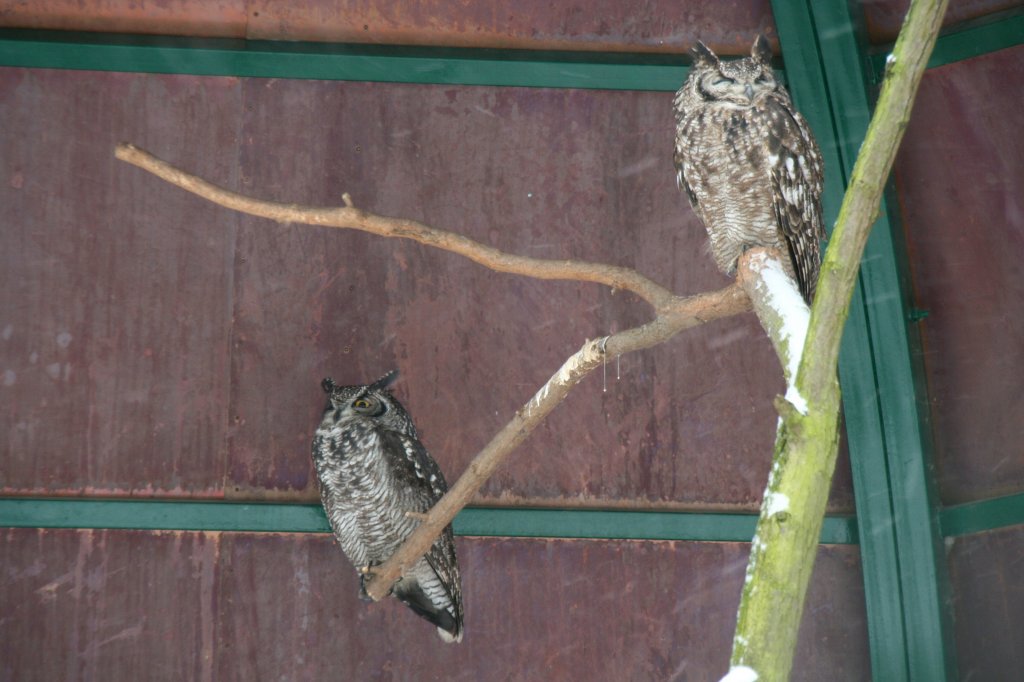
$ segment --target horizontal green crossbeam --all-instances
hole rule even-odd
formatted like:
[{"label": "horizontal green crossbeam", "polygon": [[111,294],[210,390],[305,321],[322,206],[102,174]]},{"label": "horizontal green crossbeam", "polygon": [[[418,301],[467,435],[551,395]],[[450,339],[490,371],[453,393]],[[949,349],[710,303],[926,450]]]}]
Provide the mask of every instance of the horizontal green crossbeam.
[{"label": "horizontal green crossbeam", "polygon": [[[240,503],[201,501],[52,499],[33,498],[0,498],[0,527],[111,529],[326,533],[330,531],[321,506],[313,504],[261,503]],[[754,533],[757,515],[749,514],[489,508],[468,508],[460,512],[453,524],[454,533],[463,536],[583,538],[749,542]],[[856,525],[854,517],[834,516],[825,519],[821,541],[828,544],[857,544]]]},{"label": "horizontal green crossbeam", "polygon": [[[326,533],[330,530],[321,507],[315,504],[283,503],[243,503],[204,501],[124,500],[61,498],[0,498],[0,527],[84,528]],[[458,536],[539,537],[708,541],[748,541],[753,534],[757,518],[754,514],[681,512],[504,508],[465,508],[452,524]],[[1024,493],[948,507],[941,511],[941,524],[944,537],[958,536],[1024,524]],[[853,516],[829,516],[822,531],[822,542],[832,544],[855,544],[859,541]]]},{"label": "horizontal green crossbeam", "polygon": [[417,47],[147,36],[8,29],[0,31],[0,66],[221,76],[472,85],[629,90],[676,91],[686,76],[685,56],[660,54]]},{"label": "horizontal green crossbeam", "polygon": [[1016,525],[1024,525],[1024,492],[1012,495],[948,507],[941,510],[940,521],[943,535],[947,537],[971,534]]},{"label": "horizontal green crossbeam", "polygon": [[[757,514],[576,510],[469,508],[460,513],[453,526],[457,535],[582,538],[749,542],[755,531]],[[834,516],[826,518],[820,541],[827,544],[857,544],[856,523],[853,517]]]},{"label": "horizontal green crossbeam", "polygon": [[[955,27],[940,37],[929,60],[928,68],[933,68],[1019,45],[1024,44],[1024,10],[1015,10],[1009,13],[1004,13],[975,22],[969,22],[959,27]],[[872,68],[879,77],[883,74],[888,51],[871,56]]]}]

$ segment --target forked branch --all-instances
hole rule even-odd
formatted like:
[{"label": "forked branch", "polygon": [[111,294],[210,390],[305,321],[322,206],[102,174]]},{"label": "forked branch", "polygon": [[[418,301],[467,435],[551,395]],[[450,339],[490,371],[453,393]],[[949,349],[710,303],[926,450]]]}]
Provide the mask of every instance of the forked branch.
[{"label": "forked branch", "polygon": [[630,291],[649,303],[657,314],[648,324],[584,343],[514,416],[474,459],[446,495],[433,507],[412,536],[383,564],[375,568],[365,589],[374,600],[386,596],[404,568],[414,564],[506,458],[523,441],[587,374],[610,358],[663,343],[685,329],[750,310],[750,300],[737,284],[712,292],[681,298],[634,270],[617,266],[578,261],[538,259],[510,254],[450,232],[440,230],[412,220],[385,217],[357,209],[348,194],[343,194],[344,207],[310,207],[259,200],[226,190],[168,164],[134,145],[122,144],[115,149],[116,157],[150,172],[168,182],[226,208],[281,222],[356,229],[387,237],[406,238],[464,256],[492,270],[543,279],[591,282]]}]

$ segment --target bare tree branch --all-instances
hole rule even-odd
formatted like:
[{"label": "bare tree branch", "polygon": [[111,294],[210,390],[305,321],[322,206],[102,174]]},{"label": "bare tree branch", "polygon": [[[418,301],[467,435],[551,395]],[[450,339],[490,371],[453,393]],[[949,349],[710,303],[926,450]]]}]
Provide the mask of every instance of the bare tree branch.
[{"label": "bare tree branch", "polygon": [[120,143],[114,151],[117,158],[139,167],[170,183],[226,208],[277,221],[362,230],[382,236],[405,238],[461,255],[492,270],[549,280],[572,280],[598,283],[635,293],[660,311],[677,303],[677,298],[668,290],[632,269],[616,266],[571,260],[540,259],[510,254],[454,233],[436,229],[412,220],[381,216],[355,208],[349,195],[343,194],[344,207],[311,207],[260,200],[234,193],[174,167],[134,145]]},{"label": "bare tree branch", "polygon": [[578,261],[537,259],[509,254],[453,233],[439,230],[414,221],[381,216],[356,209],[347,192],[342,197],[345,207],[329,208],[309,207],[258,200],[231,192],[176,168],[133,145],[121,144],[115,150],[116,157],[139,167],[179,187],[226,208],[277,221],[356,229],[387,237],[402,237],[461,255],[493,270],[537,278],[594,282],[635,293],[655,308],[656,316],[647,324],[585,343],[515,415],[470,464],[446,495],[431,509],[413,535],[385,563],[372,569],[373,576],[366,586],[367,592],[374,600],[386,596],[405,568],[414,564],[506,458],[524,440],[585,376],[610,358],[663,343],[685,329],[750,310],[750,300],[737,283],[718,291],[681,298],[630,268]]},{"label": "bare tree branch", "polygon": [[428,549],[444,528],[471,499],[512,450],[520,444],[568,394],[583,378],[609,358],[654,346],[668,340],[681,331],[709,320],[746,311],[750,303],[739,286],[735,284],[720,291],[694,296],[682,301],[670,312],[661,314],[648,324],[584,343],[515,415],[512,419],[472,461],[463,474],[444,497],[430,511],[427,518],[386,563],[372,569],[374,578],[367,587],[368,594],[375,599],[383,598],[406,568],[413,565]]}]

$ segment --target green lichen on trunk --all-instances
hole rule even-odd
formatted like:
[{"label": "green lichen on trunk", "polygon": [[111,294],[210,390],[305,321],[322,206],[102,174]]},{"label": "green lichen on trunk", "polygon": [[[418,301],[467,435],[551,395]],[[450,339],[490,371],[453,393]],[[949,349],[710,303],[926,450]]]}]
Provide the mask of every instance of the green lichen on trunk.
[{"label": "green lichen on trunk", "polygon": [[[761,680],[786,679],[792,658],[792,648],[778,646],[779,639],[789,632],[794,633],[793,646],[801,618],[805,590],[813,565],[813,554],[818,544],[838,448],[838,423],[839,389],[836,383],[829,400],[809,407],[808,415],[802,415],[783,399],[779,398],[781,417],[774,450],[773,464],[751,550],[740,606],[732,659],[733,665],[748,665],[758,672]],[[787,671],[774,677],[770,671]]]},{"label": "green lichen on trunk", "polygon": [[[863,250],[909,116],[916,91],[939,31],[948,0],[913,0],[894,50],[878,102],[853,172],[823,264],[796,383],[797,392],[808,403],[805,415],[783,399],[776,400],[781,417],[773,455],[773,463],[752,547],[738,614],[731,664],[753,668],[761,682],[781,681],[789,678],[808,584],[815,559],[838,448],[839,385],[836,378],[839,346]],[[781,340],[772,338],[784,363],[790,355]]]}]

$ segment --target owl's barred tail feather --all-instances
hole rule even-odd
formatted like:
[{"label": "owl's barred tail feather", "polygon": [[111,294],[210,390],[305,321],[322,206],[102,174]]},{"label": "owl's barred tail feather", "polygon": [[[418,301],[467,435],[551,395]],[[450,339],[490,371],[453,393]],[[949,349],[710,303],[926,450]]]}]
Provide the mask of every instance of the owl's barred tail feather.
[{"label": "owl's barred tail feather", "polygon": [[393,589],[395,596],[418,615],[436,625],[440,637],[447,643],[460,642],[463,634],[463,624],[461,620],[456,618],[446,608],[438,608],[431,600],[417,582],[404,579]]}]

